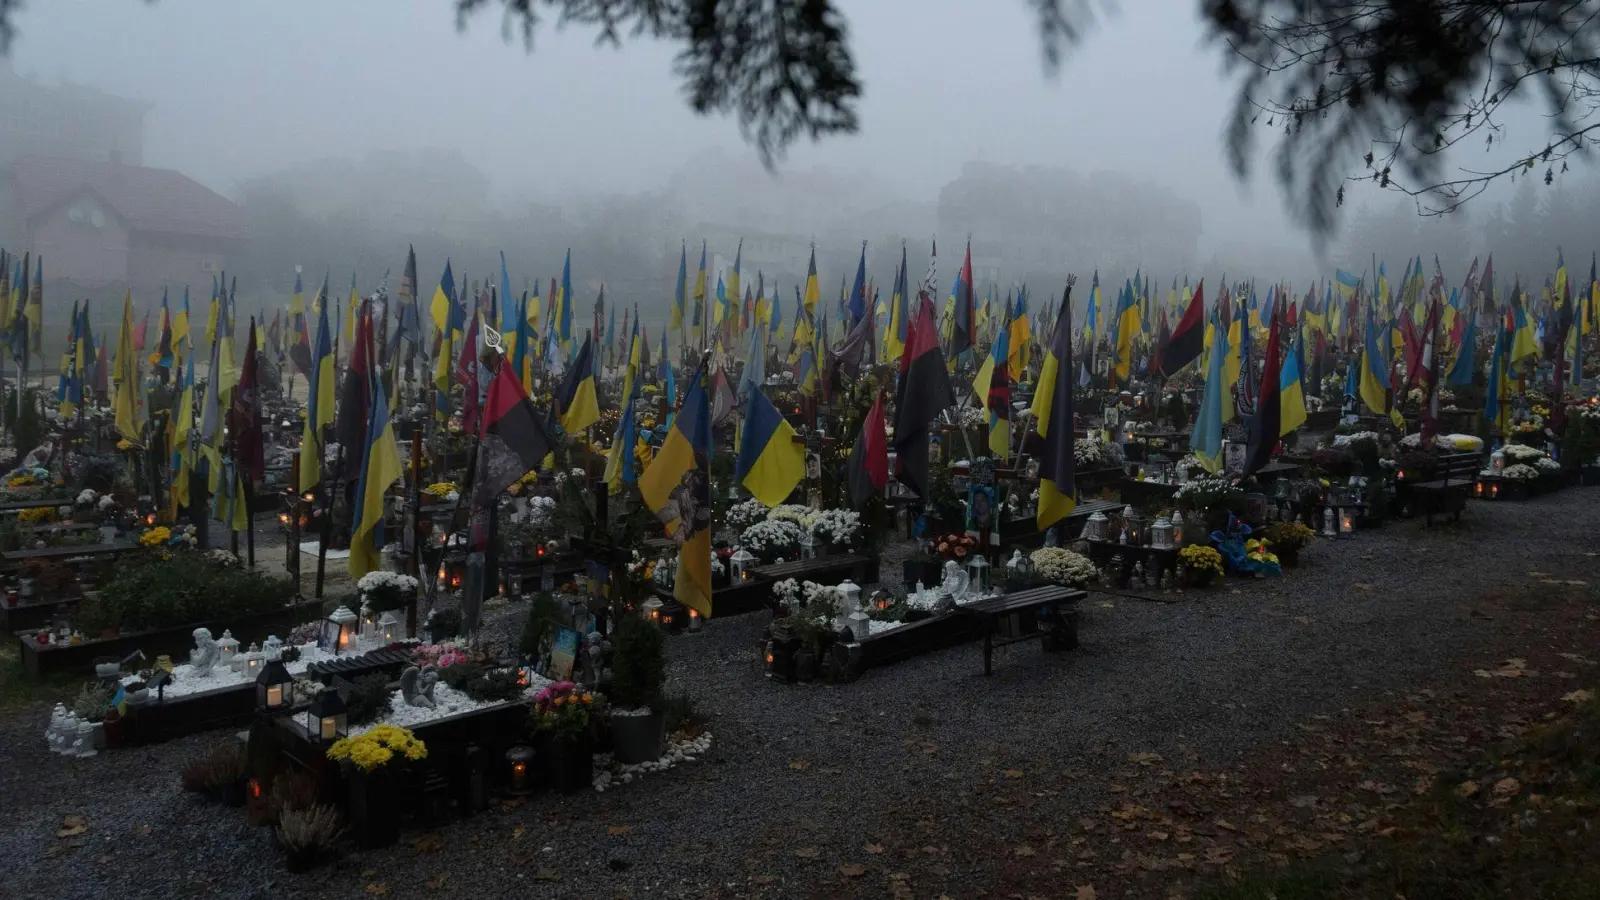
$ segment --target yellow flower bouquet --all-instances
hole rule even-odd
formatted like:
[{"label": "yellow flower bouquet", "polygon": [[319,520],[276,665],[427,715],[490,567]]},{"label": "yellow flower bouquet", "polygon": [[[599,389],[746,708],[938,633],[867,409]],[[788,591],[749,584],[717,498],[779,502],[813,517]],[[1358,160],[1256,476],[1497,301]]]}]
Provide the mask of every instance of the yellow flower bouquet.
[{"label": "yellow flower bouquet", "polygon": [[139,538],[140,547],[154,549],[163,547],[168,544],[171,538],[171,530],[166,526],[157,526],[142,533]]},{"label": "yellow flower bouquet", "polygon": [[1221,554],[1212,547],[1200,545],[1190,545],[1179,551],[1179,558],[1184,567],[1184,574],[1187,581],[1192,587],[1205,587],[1222,574],[1223,570]]},{"label": "yellow flower bouquet", "polygon": [[423,489],[423,492],[437,498],[445,498],[451,493],[458,490],[457,485],[453,482],[438,482],[429,485]]},{"label": "yellow flower bouquet", "polygon": [[337,761],[348,761],[368,773],[387,764],[397,756],[412,761],[427,758],[427,750],[424,742],[416,738],[410,730],[398,726],[383,724],[359,735],[340,739],[327,750],[327,758]]}]

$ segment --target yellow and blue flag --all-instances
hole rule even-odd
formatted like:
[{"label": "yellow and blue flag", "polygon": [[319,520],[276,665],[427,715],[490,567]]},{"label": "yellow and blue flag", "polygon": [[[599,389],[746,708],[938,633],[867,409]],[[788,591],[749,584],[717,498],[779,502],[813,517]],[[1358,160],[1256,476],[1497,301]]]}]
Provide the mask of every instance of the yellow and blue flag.
[{"label": "yellow and blue flag", "polygon": [[357,579],[381,567],[380,551],[384,544],[384,496],[389,486],[401,477],[402,470],[381,378],[373,380],[374,397],[370,409],[363,466],[355,495],[348,567],[351,577]]},{"label": "yellow and blue flag", "polygon": [[709,478],[709,462],[711,450],[711,410],[706,385],[706,369],[703,363],[695,374],[682,407],[659,450],[640,479],[640,491],[645,502],[666,526],[666,533],[679,545],[679,558],[674,595],[682,603],[709,619],[712,614],[711,559],[711,504]]},{"label": "yellow and blue flag", "polygon": [[803,445],[796,443],[794,430],[773,403],[760,389],[748,391],[735,478],[767,507],[776,507],[785,501],[804,475],[805,462]]}]

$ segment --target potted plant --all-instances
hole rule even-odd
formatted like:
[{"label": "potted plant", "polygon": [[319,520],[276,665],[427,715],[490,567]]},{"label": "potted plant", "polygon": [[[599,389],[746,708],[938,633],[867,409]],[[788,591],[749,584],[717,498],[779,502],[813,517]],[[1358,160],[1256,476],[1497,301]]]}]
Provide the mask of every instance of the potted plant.
[{"label": "potted plant", "polygon": [[243,806],[246,798],[245,781],[247,774],[247,756],[244,748],[235,741],[214,746],[206,755],[192,761],[185,769],[182,776],[183,788],[187,791],[201,794],[210,800],[234,807]]},{"label": "potted plant", "polygon": [[349,775],[350,798],[349,807],[355,838],[360,846],[367,849],[392,845],[397,841],[399,832],[398,813],[400,793],[398,786],[398,769],[407,762],[427,758],[427,747],[408,729],[386,724],[379,725],[364,733],[336,741],[327,751],[328,758],[343,763]]},{"label": "potted plant", "polygon": [[531,720],[539,748],[538,757],[543,763],[544,780],[546,785],[565,793],[575,792],[591,785],[593,749],[591,729],[592,716],[597,698],[593,693],[581,690],[572,681],[560,681],[547,687],[535,695]]},{"label": "potted plant", "polygon": [[96,750],[106,749],[107,743],[103,720],[109,708],[113,694],[111,684],[103,681],[85,683],[72,705],[72,711],[79,720],[92,722],[93,726],[93,744]]},{"label": "potted plant", "polygon": [[287,869],[293,873],[302,873],[325,863],[335,856],[338,840],[345,829],[336,808],[323,804],[316,804],[303,809],[286,809],[281,812],[275,833],[278,843],[285,851]]},{"label": "potted plant", "polygon": [[1223,573],[1221,554],[1214,548],[1202,545],[1192,545],[1182,549],[1178,554],[1183,567],[1182,577],[1187,586],[1198,588],[1208,587]]},{"label": "potted plant", "polygon": [[612,678],[609,695],[611,706],[609,719],[613,748],[617,761],[623,764],[635,764],[660,758],[664,746],[663,685],[665,680],[664,635],[658,625],[636,616],[622,616],[613,640]]},{"label": "potted plant", "polygon": [[1315,535],[1313,530],[1298,522],[1277,522],[1267,526],[1263,531],[1263,537],[1273,550],[1284,567],[1293,568],[1298,565],[1298,554]]}]

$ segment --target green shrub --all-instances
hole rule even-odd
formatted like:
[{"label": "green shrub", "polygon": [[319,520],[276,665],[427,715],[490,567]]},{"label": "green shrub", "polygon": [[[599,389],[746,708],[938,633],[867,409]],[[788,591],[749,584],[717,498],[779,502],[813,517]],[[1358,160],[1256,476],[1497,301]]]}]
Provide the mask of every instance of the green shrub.
[{"label": "green shrub", "polygon": [[387,676],[380,672],[360,677],[351,682],[345,696],[348,724],[354,726],[372,723],[392,709],[394,690]]},{"label": "green shrub", "polygon": [[617,709],[634,709],[647,706],[658,709],[662,707],[662,692],[665,679],[664,634],[658,626],[637,616],[623,616],[613,640],[614,652],[610,700]]},{"label": "green shrub", "polygon": [[530,658],[537,658],[542,650],[543,642],[548,635],[553,635],[559,626],[562,613],[560,605],[550,592],[541,592],[534,595],[531,601],[528,617],[525,621],[519,642],[520,651]]},{"label": "green shrub", "polygon": [[227,620],[269,612],[283,607],[297,593],[292,579],[272,577],[234,567],[222,567],[194,553],[178,552],[164,560],[152,554],[135,557],[131,562],[119,565],[114,575],[102,585],[97,595],[81,601],[72,613],[73,626],[90,635],[115,626],[128,631],[163,629],[207,621]]}]

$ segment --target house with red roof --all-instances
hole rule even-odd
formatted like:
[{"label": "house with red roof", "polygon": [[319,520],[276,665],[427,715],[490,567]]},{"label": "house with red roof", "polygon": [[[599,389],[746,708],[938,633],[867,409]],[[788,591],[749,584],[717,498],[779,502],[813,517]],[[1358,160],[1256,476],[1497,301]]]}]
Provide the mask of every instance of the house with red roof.
[{"label": "house with red roof", "polygon": [[206,284],[244,244],[244,222],[237,204],[181,173],[142,165],[144,119],[150,105],[73,84],[47,85],[17,74],[0,60],[0,247],[44,257],[46,276],[52,283],[65,282],[87,293],[131,287],[136,296],[147,296],[164,288]]}]

